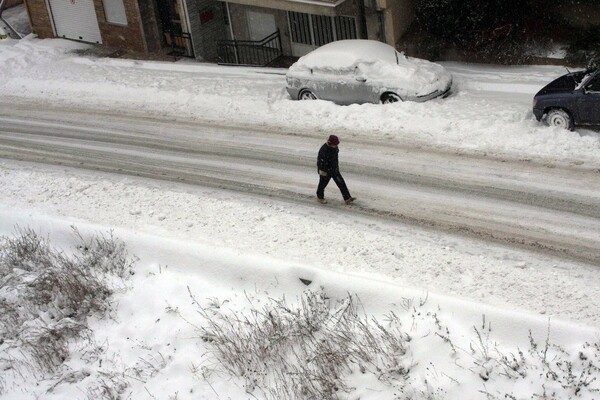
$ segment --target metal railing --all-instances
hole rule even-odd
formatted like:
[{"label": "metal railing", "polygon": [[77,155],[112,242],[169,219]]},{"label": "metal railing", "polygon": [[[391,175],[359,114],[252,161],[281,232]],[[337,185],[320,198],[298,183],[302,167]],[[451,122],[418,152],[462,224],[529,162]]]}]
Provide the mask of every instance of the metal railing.
[{"label": "metal railing", "polygon": [[241,40],[225,40],[217,41],[217,45],[218,63],[224,65],[266,66],[271,63],[282,55],[280,32],[278,30],[261,40],[257,41]]},{"label": "metal railing", "polygon": [[175,30],[165,30],[164,33],[167,43],[171,49],[170,55],[177,56],[194,57],[191,39],[191,35],[188,33]]},{"label": "metal railing", "polygon": [[2,13],[7,3],[7,0],[0,0],[0,39],[2,35],[6,35],[11,38],[16,39],[20,39],[22,38],[21,34],[16,31],[7,21],[2,18]]}]

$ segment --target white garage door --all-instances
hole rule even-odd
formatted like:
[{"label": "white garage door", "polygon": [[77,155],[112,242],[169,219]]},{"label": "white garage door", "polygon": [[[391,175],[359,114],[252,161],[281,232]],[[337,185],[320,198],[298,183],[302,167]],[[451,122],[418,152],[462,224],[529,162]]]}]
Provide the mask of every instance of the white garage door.
[{"label": "white garage door", "polygon": [[60,37],[94,43],[101,43],[101,37],[98,22],[95,11],[93,0],[48,0],[57,36]]}]

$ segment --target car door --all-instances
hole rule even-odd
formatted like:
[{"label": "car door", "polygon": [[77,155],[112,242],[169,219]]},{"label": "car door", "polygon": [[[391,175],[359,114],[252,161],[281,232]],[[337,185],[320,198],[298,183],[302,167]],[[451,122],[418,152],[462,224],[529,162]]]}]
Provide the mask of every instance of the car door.
[{"label": "car door", "polygon": [[360,104],[373,101],[373,90],[371,80],[368,74],[368,69],[361,62],[353,67],[339,75],[336,98],[337,96],[337,103],[346,105],[353,104]]},{"label": "car door", "polygon": [[342,104],[344,104],[339,102],[342,98],[341,93],[341,88],[344,77],[337,72],[327,68],[321,69],[315,69],[311,69],[311,74],[308,79],[309,83],[307,85],[310,90],[312,90],[319,99],[331,101]]},{"label": "car door", "polygon": [[359,94],[361,87],[365,87],[365,80],[356,80],[353,69],[327,69],[314,69],[311,78],[315,93],[319,99],[328,100],[341,105],[347,105],[355,103],[361,103],[365,102]]},{"label": "car door", "polygon": [[581,93],[577,99],[577,107],[579,118],[578,124],[596,125],[600,125],[600,71],[586,83],[585,83]]}]

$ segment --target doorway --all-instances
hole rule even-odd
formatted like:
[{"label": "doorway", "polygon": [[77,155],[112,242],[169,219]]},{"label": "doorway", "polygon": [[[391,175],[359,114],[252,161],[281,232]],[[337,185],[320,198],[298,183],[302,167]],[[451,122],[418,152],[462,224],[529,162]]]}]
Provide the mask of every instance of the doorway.
[{"label": "doorway", "polygon": [[193,51],[191,43],[191,36],[187,27],[187,18],[182,4],[182,0],[158,0],[158,12],[163,34],[163,45],[171,48],[171,54],[193,57]]}]

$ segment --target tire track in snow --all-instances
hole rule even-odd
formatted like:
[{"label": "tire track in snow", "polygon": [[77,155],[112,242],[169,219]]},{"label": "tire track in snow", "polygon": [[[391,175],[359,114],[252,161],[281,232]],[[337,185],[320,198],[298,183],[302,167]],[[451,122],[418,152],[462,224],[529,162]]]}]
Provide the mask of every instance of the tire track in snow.
[{"label": "tire track in snow", "polygon": [[[178,132],[166,135],[155,126],[145,126],[141,119],[137,126],[131,126],[131,120],[88,127],[82,123],[70,126],[60,122],[13,118],[0,118],[0,157],[67,166],[219,188],[295,202],[312,201],[315,182],[313,148],[294,153],[293,146],[280,144],[282,135],[268,132],[253,131],[253,135],[241,137],[239,131],[216,128],[211,132],[198,133],[172,122]],[[487,184],[473,184],[470,179],[457,179],[450,173],[414,173],[404,167],[402,159],[384,166],[371,165],[369,157],[360,162],[341,162],[347,180],[352,177],[359,192],[373,194],[372,198],[350,208],[336,207],[336,212],[359,213],[368,217],[389,219],[443,232],[454,233],[531,249],[600,266],[600,203],[589,192],[562,190],[554,186],[549,189],[508,188],[506,183],[495,187],[492,179]],[[600,179],[594,172],[572,170],[575,179],[583,177],[595,185]],[[307,138],[284,136],[296,144]],[[476,168],[482,163],[478,161],[471,166]],[[433,159],[424,164],[440,161]]]}]

